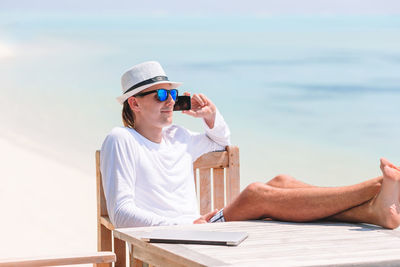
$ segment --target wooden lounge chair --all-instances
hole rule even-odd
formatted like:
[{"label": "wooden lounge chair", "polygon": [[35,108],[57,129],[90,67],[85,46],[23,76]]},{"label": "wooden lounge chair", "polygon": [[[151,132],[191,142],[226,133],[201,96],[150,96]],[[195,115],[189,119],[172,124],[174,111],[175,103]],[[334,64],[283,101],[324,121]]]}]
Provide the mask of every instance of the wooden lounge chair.
[{"label": "wooden lounge chair", "polygon": [[[239,159],[239,148],[235,146],[227,146],[225,151],[207,153],[199,158],[194,163],[194,174],[196,186],[200,207],[200,213],[205,214],[215,208],[220,209],[230,202],[239,194],[240,190]],[[109,218],[106,205],[106,201],[101,181],[100,162],[100,151],[96,151],[96,169],[97,191],[97,215],[98,251],[115,251],[117,258],[115,266],[126,266],[126,246],[125,242],[113,237],[112,232],[115,229]],[[129,262],[131,266],[142,266],[142,262],[135,258],[134,246],[130,250]]]},{"label": "wooden lounge chair", "polygon": [[0,267],[22,267],[27,266],[31,267],[36,266],[57,266],[64,265],[87,264],[96,264],[101,263],[110,264],[116,261],[116,256],[114,253],[107,251],[109,252],[97,252],[89,254],[75,255],[45,256],[47,257],[22,258],[18,258],[0,259]]}]

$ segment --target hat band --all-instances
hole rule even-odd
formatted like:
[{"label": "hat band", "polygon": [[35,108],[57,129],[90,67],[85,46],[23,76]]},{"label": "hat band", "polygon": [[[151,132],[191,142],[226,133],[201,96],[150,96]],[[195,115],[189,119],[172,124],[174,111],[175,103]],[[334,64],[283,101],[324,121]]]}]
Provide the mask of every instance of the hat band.
[{"label": "hat band", "polygon": [[139,87],[149,84],[161,81],[169,81],[167,76],[157,76],[149,79],[136,84],[131,87],[126,91],[123,93],[125,94]]}]

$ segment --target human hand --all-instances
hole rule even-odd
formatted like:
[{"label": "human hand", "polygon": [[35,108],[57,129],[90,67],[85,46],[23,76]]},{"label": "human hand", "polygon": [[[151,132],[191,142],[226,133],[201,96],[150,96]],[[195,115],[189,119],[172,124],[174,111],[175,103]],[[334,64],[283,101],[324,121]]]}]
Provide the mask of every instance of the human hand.
[{"label": "human hand", "polygon": [[201,224],[208,223],[208,222],[218,211],[218,209],[215,209],[215,210],[208,213],[202,216],[194,221],[193,224]]},{"label": "human hand", "polygon": [[[210,99],[209,99],[203,94],[194,94],[191,98],[191,109],[182,111],[182,113],[198,118],[203,118],[210,129],[212,129],[214,126],[216,112],[216,108],[215,106]],[[190,97],[190,93],[186,92],[183,94]]]}]

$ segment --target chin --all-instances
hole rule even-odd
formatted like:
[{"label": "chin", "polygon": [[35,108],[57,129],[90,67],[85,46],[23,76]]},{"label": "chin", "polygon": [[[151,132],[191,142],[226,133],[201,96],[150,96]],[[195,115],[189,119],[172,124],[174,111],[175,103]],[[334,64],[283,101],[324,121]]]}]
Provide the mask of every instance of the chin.
[{"label": "chin", "polygon": [[172,123],[173,122],[172,119],[171,120],[165,121],[163,124],[163,128],[166,127],[170,126]]}]

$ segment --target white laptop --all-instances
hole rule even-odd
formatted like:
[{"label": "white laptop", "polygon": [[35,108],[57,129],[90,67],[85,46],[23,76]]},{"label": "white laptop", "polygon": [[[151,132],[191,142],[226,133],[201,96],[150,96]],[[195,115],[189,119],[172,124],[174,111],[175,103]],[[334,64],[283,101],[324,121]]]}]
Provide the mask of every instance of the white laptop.
[{"label": "white laptop", "polygon": [[222,232],[218,231],[182,230],[155,230],[148,233],[143,234],[141,238],[144,242],[160,243],[169,243],[192,244],[222,245],[231,246],[236,246],[248,237],[248,234],[245,232]]}]

